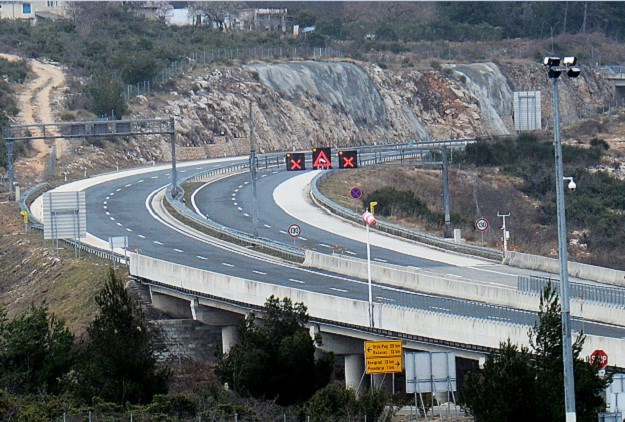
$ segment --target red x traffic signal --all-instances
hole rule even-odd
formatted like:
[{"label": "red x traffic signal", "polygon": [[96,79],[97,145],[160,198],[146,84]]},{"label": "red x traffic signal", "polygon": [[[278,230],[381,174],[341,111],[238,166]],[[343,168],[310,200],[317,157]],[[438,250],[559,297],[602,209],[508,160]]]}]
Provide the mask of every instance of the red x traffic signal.
[{"label": "red x traffic signal", "polygon": [[357,168],[358,164],[357,151],[355,150],[350,150],[346,151],[339,151],[339,168],[344,169]]},{"label": "red x traffic signal", "polygon": [[305,170],[305,153],[287,153],[285,156],[286,162],[286,166],[288,171],[292,171]]}]

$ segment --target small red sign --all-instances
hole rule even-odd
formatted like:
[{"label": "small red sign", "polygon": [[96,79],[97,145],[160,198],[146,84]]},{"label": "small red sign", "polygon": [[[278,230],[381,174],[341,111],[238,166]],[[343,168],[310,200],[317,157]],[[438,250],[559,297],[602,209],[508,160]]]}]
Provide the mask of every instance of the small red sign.
[{"label": "small red sign", "polygon": [[597,365],[599,369],[604,369],[608,364],[608,356],[606,352],[600,349],[596,350],[594,350],[589,357],[590,363],[593,363]]}]

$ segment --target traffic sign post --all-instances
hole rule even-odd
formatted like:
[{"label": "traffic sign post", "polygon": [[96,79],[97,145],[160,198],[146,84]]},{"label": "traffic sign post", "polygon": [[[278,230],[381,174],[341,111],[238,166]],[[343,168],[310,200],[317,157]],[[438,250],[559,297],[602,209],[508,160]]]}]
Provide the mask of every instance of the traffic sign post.
[{"label": "traffic sign post", "polygon": [[295,242],[296,238],[300,236],[301,232],[301,229],[299,225],[295,224],[291,224],[288,228],[287,232],[288,232],[289,235],[293,237],[293,244],[295,247]]},{"label": "traffic sign post", "polygon": [[393,340],[389,341],[364,341],[364,347],[366,374],[397,373],[402,372],[403,367],[402,362],[403,348],[401,340]]},{"label": "traffic sign post", "polygon": [[475,222],[475,226],[478,231],[483,232],[487,231],[489,227],[489,225],[488,221],[484,218],[478,218]]},{"label": "traffic sign post", "polygon": [[481,235],[481,240],[483,244],[484,242],[484,232],[488,230],[489,229],[489,225],[488,221],[484,218],[477,218],[475,222],[475,226],[478,231],[480,231]]},{"label": "traffic sign post", "polygon": [[598,349],[596,350],[595,350],[590,354],[589,359],[590,363],[593,364],[597,365],[598,369],[600,370],[604,370],[608,364],[608,356],[607,354],[604,350]]}]

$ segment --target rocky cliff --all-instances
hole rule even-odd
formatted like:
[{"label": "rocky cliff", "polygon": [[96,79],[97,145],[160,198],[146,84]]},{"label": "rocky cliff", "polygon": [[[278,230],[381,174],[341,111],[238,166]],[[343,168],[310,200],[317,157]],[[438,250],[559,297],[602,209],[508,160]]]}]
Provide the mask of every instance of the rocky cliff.
[{"label": "rocky cliff", "polygon": [[[131,109],[135,118],[175,116],[178,128],[181,159],[194,159],[218,156],[246,154],[250,147],[249,136],[253,125],[257,149],[261,152],[310,148],[314,146],[346,146],[364,144],[404,142],[410,140],[444,139],[493,134],[506,134],[513,131],[512,94],[514,90],[538,90],[542,92],[543,127],[549,127],[551,120],[551,83],[540,64],[530,62],[506,63],[446,64],[435,70],[410,68],[384,69],[372,64],[349,61],[337,62],[301,61],[275,64],[260,63],[195,69],[179,78],[174,89],[165,94],[151,96],[149,100],[141,95],[132,101]],[[588,68],[578,80],[561,79],[560,92],[563,125],[596,114],[597,108],[612,98],[611,90],[599,74]],[[167,144],[163,142],[163,160],[170,157]]]}]

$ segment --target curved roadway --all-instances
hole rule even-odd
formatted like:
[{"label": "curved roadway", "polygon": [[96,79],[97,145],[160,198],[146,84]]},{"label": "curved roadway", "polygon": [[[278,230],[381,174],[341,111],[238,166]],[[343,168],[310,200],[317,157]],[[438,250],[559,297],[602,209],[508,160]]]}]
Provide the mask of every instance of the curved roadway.
[{"label": "curved roadway", "polygon": [[[128,236],[130,249],[138,250],[142,254],[184,265],[266,283],[270,283],[366,301],[368,297],[367,282],[336,274],[308,269],[277,259],[250,253],[243,248],[235,247],[200,234],[190,234],[159,217],[152,208],[151,199],[154,194],[169,184],[171,179],[170,169],[137,175],[122,173],[119,178],[104,181],[85,189],[88,215],[87,232],[100,239],[116,236]],[[532,325],[536,317],[535,313],[480,304],[449,298],[437,297],[374,284],[373,293],[374,300],[434,311]],[[625,331],[618,327],[585,322],[584,331],[588,334],[621,337],[625,336]],[[188,165],[180,169],[180,178],[221,164]],[[268,193],[275,181],[265,186],[263,174],[272,174],[280,180],[292,174],[284,172],[272,173],[261,173],[258,184],[260,189]],[[235,193],[235,200],[225,192],[206,199],[211,202],[237,202]],[[423,260],[423,265],[442,267],[440,262],[434,265]],[[582,328],[578,320],[573,323],[574,330]],[[242,186],[242,190],[245,185],[245,175],[241,175]],[[272,226],[272,221],[266,220],[267,225]],[[284,222],[292,220],[286,216]],[[375,253],[383,253],[376,248]],[[355,250],[359,245],[353,244]]]}]

